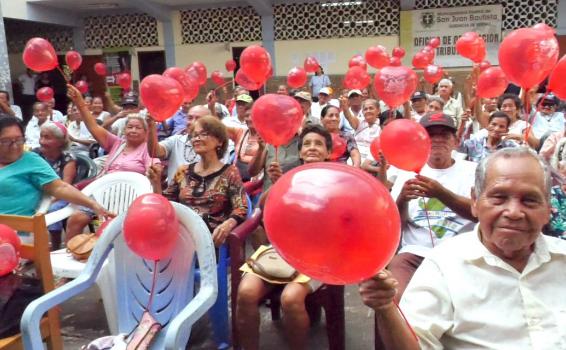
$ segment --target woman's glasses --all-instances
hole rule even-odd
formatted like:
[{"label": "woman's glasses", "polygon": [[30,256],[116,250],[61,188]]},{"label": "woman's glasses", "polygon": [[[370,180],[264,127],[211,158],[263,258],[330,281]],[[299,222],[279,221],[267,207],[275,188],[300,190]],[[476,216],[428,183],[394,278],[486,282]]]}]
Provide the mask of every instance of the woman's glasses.
[{"label": "woman's glasses", "polygon": [[0,146],[5,147],[9,147],[13,145],[20,146],[22,146],[25,142],[25,138],[21,137],[13,139],[0,139]]},{"label": "woman's glasses", "polygon": [[205,132],[200,132],[202,133],[196,133],[191,136],[191,138],[197,140],[195,139],[203,140],[207,139],[209,137],[209,133]]}]

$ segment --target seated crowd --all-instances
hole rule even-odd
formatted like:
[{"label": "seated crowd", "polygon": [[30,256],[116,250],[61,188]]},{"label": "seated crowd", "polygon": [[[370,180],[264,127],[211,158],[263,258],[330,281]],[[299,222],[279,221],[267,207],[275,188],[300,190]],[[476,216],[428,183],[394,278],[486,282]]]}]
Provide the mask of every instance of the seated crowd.
[{"label": "seated crowd", "polygon": [[[82,232],[95,217],[113,215],[71,185],[77,184],[77,158],[90,156],[97,166],[97,178],[116,171],[136,172],[148,176],[155,192],[190,207],[203,218],[217,247],[223,244],[232,230],[246,220],[249,205],[263,206],[271,186],[288,171],[305,163],[331,161],[332,133],[343,139],[347,149],[334,160],[367,171],[389,188],[400,212],[402,232],[399,248],[386,270],[360,285],[361,298],[376,314],[376,346],[385,349],[498,348],[521,349],[531,348],[566,349],[566,305],[559,291],[560,277],[566,269],[566,130],[561,101],[537,86],[519,96],[510,92],[489,100],[474,96],[473,78],[480,69],[475,67],[460,94],[449,77],[415,92],[409,101],[393,111],[368,89],[342,91],[338,97],[330,87],[320,88],[315,100],[308,91],[291,91],[283,84],[276,92],[293,96],[300,103],[304,115],[302,127],[288,143],[277,148],[264,142],[254,127],[251,112],[254,101],[247,90],[237,87],[231,100],[221,101],[214,91],[207,93],[205,105],[185,103],[165,122],[155,122],[134,94],[125,94],[119,107],[105,96],[84,97],[73,85],[68,85],[69,104],[66,117],[52,108],[54,103],[35,102],[32,117],[24,128],[19,108],[9,105],[5,92],[0,92],[0,188],[12,188],[0,193],[0,214],[33,215],[44,192],[53,198],[50,210],[57,210],[72,202],[81,206],[66,222],[49,226],[52,249],[60,249],[63,231],[65,241]],[[375,159],[369,147],[388,123],[399,118],[411,119],[423,125],[431,140],[430,158],[418,175],[388,165],[383,155]],[[259,304],[274,285],[252,273],[245,274],[239,287],[236,314],[243,349],[259,349]],[[310,321],[304,305],[306,296],[320,288],[321,282],[309,279],[286,284],[280,296],[290,348],[305,349]],[[262,229],[255,231],[253,249],[269,243]],[[246,189],[261,182],[261,194]],[[532,110],[524,112],[523,101],[528,100]]]}]

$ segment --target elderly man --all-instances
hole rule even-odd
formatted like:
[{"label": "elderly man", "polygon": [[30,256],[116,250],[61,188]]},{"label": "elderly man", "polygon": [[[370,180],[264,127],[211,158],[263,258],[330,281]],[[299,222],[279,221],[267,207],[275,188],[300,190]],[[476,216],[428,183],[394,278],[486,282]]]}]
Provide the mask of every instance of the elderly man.
[{"label": "elderly man", "polygon": [[564,132],[565,119],[563,113],[556,111],[559,101],[557,97],[553,94],[548,94],[548,95],[541,97],[537,102],[536,106],[539,107],[532,120],[532,131],[535,137],[542,140],[552,133],[559,132]]},{"label": "elderly man", "polygon": [[246,94],[241,94],[236,97],[236,104],[235,108],[236,112],[236,115],[225,118],[221,121],[228,127],[234,127],[238,128],[247,129],[247,125],[245,120],[246,110],[250,108],[253,103],[253,99],[250,95]]},{"label": "elderly man", "polygon": [[411,97],[411,119],[412,119],[418,122],[427,112],[427,106],[428,98],[427,94],[423,91],[416,91]]},{"label": "elderly man", "polygon": [[452,97],[453,91],[453,82],[449,79],[444,78],[440,81],[438,85],[438,95],[444,102],[443,111],[454,118],[457,125],[459,124],[463,113],[461,102]]},{"label": "elderly man", "polygon": [[452,152],[457,146],[456,128],[453,118],[441,112],[426,114],[420,121],[421,125],[425,127],[431,139],[431,152],[428,160],[419,174],[415,176],[414,172],[399,171],[391,193],[397,204],[401,216],[402,230],[402,240],[399,252],[390,263],[389,267],[399,282],[399,298],[403,292],[415,271],[433,247],[441,244],[460,233],[468,231],[473,227],[473,217],[470,208],[470,190],[473,185],[473,176],[476,164],[472,162],[452,158]]},{"label": "elderly man", "polygon": [[174,135],[156,144],[155,142],[156,138],[155,134],[156,130],[155,121],[148,117],[149,135],[147,144],[149,153],[154,157],[164,160],[169,160],[167,171],[167,179],[169,184],[172,181],[176,171],[182,165],[197,162],[200,158],[194,151],[189,136],[190,134],[189,129],[193,121],[199,118],[210,114],[209,109],[205,106],[198,105],[189,109],[187,116],[187,133]]},{"label": "elderly man", "polygon": [[164,123],[169,131],[170,135],[175,135],[183,133],[186,129],[188,120],[187,115],[190,108],[190,102],[184,101],[179,110],[170,118]]},{"label": "elderly man", "polygon": [[393,302],[397,283],[388,271],[382,271],[375,278],[361,283],[360,292],[364,303],[376,310],[380,334],[388,349],[566,349],[566,300],[563,296],[565,288],[563,282],[566,278],[566,241],[540,234],[543,227],[548,221],[550,213],[550,178],[548,168],[534,152],[524,147],[499,150],[482,161],[476,171],[475,187],[472,193],[472,211],[480,222],[473,231],[462,234],[433,250],[416,272],[403,297],[400,306],[418,338],[418,343]]},{"label": "elderly man", "polygon": [[321,119],[321,112],[324,107],[328,104],[331,98],[331,93],[330,88],[326,87],[321,89],[320,90],[318,97],[318,101],[311,104],[311,116],[319,120]]}]

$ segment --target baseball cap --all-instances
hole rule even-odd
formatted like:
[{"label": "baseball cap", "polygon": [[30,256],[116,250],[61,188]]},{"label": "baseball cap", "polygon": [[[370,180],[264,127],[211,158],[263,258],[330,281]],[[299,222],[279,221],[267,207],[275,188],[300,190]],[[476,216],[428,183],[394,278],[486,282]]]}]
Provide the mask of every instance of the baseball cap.
[{"label": "baseball cap", "polygon": [[322,94],[331,95],[332,91],[328,87],[324,87],[319,90],[319,94]]},{"label": "baseball cap", "polygon": [[300,92],[296,92],[294,96],[295,98],[299,98],[306,101],[312,102],[312,99],[311,94],[305,91],[298,91]]},{"label": "baseball cap", "polygon": [[123,97],[121,102],[121,106],[128,106],[126,105],[138,106],[139,103],[137,95],[136,95],[132,92],[127,92]]},{"label": "baseball cap", "polygon": [[457,128],[453,118],[450,116],[442,112],[430,112],[421,118],[420,123],[422,126],[426,128],[434,126],[444,126],[452,129],[456,132]]},{"label": "baseball cap", "polygon": [[241,94],[236,98],[236,102],[240,102],[251,103],[253,102],[253,98],[250,95],[246,94]]},{"label": "baseball cap", "polygon": [[557,97],[554,94],[551,93],[547,94],[540,98],[543,100],[539,100],[537,104],[540,103],[551,103],[556,105],[559,102]]},{"label": "baseball cap", "polygon": [[358,89],[353,89],[348,92],[348,98],[352,97],[353,95],[357,95],[361,96],[362,94],[362,92]]},{"label": "baseball cap", "polygon": [[420,99],[427,99],[427,94],[423,91],[416,91],[411,97],[411,101],[419,100]]}]

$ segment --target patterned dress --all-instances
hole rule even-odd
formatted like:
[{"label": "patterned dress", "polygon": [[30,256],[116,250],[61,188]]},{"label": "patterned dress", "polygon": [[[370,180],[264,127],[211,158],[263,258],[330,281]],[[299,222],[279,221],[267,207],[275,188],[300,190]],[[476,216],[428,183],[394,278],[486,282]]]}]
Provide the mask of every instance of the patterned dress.
[{"label": "patterned dress", "polygon": [[554,186],[551,190],[551,217],[550,221],[543,229],[543,233],[547,235],[556,237],[566,239],[566,195],[560,186]]},{"label": "patterned dress", "polygon": [[187,205],[201,216],[211,231],[211,232],[218,226],[226,220],[232,217],[239,224],[245,220],[247,213],[247,202],[245,193],[239,173],[236,167],[232,165],[226,164],[219,170],[206,176],[197,175],[194,170],[196,163],[181,166],[177,171],[172,182],[163,193],[166,198]]}]

